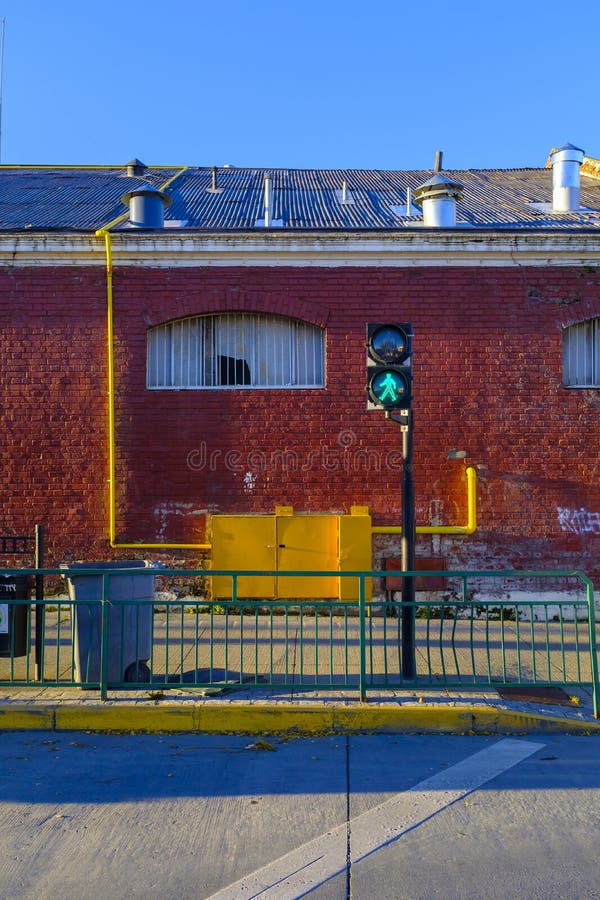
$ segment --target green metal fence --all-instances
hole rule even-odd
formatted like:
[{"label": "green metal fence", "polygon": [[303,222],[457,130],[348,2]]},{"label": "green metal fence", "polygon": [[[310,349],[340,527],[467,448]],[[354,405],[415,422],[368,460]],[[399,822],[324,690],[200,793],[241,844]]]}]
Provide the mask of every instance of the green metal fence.
[{"label": "green metal fence", "polygon": [[[108,691],[128,688],[160,693],[169,689],[200,691],[247,688],[284,688],[293,691],[336,689],[356,691],[362,699],[369,692],[414,689],[472,690],[525,685],[591,688],[595,716],[600,706],[593,583],[581,572],[555,571],[354,572],[350,573],[264,572],[166,568],[155,574],[161,587],[219,574],[231,577],[231,599],[212,601],[203,596],[159,599],[153,595],[130,602],[115,602],[110,582],[118,576],[148,577],[148,569],[117,569],[87,569],[85,574],[101,580],[100,600],[44,598],[41,615],[32,616],[37,601],[15,594],[0,619],[0,685],[96,688],[105,699]],[[324,574],[356,580],[358,600],[250,600],[237,597],[240,577],[259,574],[323,578]],[[444,575],[450,587],[429,600],[418,594],[414,604],[414,678],[403,677],[402,630],[408,621],[397,593],[377,593],[381,579],[405,575],[420,577]],[[0,575],[11,575],[81,577],[80,569],[4,569]],[[373,601],[367,600],[369,582],[375,588]]]}]

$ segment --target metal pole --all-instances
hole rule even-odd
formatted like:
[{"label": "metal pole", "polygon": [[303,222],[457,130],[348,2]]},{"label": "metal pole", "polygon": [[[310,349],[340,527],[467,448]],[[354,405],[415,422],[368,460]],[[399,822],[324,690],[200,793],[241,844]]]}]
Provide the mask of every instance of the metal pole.
[{"label": "metal pole", "polygon": [[[36,574],[35,579],[35,595],[36,599],[35,616],[35,676],[37,681],[43,681],[43,650],[45,631],[45,608],[43,604],[44,586],[44,579],[42,574]],[[43,568],[44,562],[44,530],[42,525],[35,525],[35,568],[39,569]]]},{"label": "metal pole", "polygon": [[[402,560],[402,568],[404,572],[414,572],[415,560],[416,527],[413,468],[413,411],[408,409],[407,424],[401,426],[403,439],[402,516],[402,538],[401,542]],[[413,575],[404,575],[402,593],[402,678],[414,679],[416,674],[415,651],[415,588]]]},{"label": "metal pole", "polygon": [[359,575],[359,663],[360,667],[359,676],[359,695],[361,703],[366,700],[366,639],[365,634],[366,602],[365,579],[364,575]]}]

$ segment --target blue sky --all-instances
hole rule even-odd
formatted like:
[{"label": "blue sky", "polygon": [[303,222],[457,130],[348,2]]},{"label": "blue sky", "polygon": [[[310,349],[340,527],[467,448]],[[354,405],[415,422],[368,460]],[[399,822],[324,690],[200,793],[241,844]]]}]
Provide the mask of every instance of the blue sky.
[{"label": "blue sky", "polygon": [[222,165],[315,168],[423,169],[432,167],[436,150],[443,149],[445,169],[543,166],[550,149],[571,140],[592,156],[600,157],[600,117],[598,113],[598,43],[600,4],[567,4],[562,0],[415,2],[384,0],[252,0],[192,0],[89,3],[84,0],[0,0],[0,16],[6,19],[3,84],[1,162],[7,164],[121,164],[136,156],[151,165]]}]

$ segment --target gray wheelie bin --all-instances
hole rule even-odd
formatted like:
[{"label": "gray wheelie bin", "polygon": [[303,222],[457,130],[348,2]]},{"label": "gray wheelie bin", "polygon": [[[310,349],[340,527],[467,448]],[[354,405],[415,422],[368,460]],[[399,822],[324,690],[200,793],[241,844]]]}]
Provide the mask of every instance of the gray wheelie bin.
[{"label": "gray wheelie bin", "polygon": [[152,604],[155,582],[155,571],[161,565],[142,560],[129,561],[76,563],[61,566],[78,572],[66,576],[70,598],[74,603],[72,610],[74,662],[74,678],[82,682],[99,682],[101,678],[101,652],[102,618],[101,605],[103,578],[101,574],[88,574],[85,570],[149,569],[146,573],[113,575],[108,582],[109,600],[107,682],[150,682],[151,674],[147,664],[151,654],[152,622],[153,609]]}]

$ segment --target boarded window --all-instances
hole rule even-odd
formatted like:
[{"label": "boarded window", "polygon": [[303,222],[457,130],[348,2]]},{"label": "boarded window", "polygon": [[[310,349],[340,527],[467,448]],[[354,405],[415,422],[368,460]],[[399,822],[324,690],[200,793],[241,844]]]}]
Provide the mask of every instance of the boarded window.
[{"label": "boarded window", "polygon": [[147,360],[147,386],[154,389],[175,388],[187,389],[210,388],[307,388],[324,386],[324,330],[318,327],[287,317],[259,314],[225,314],[193,317],[164,324],[148,331]]},{"label": "boarded window", "polygon": [[570,326],[563,331],[563,373],[564,385],[572,387],[600,387],[600,318],[596,318]]}]

